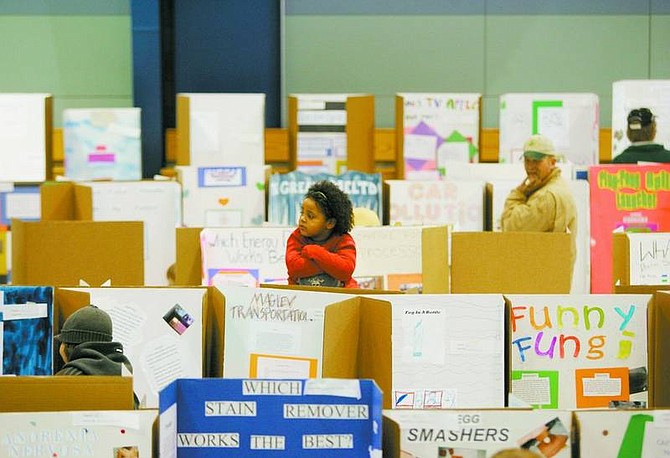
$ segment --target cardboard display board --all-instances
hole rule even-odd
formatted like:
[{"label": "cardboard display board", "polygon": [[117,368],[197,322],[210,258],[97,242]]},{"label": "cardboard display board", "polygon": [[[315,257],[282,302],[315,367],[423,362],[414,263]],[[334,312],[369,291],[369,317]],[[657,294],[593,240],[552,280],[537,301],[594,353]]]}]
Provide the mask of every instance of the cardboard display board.
[{"label": "cardboard display board", "polygon": [[387,180],[384,184],[388,186],[389,199],[389,225],[452,225],[455,231],[481,231],[484,227],[484,213],[485,183],[480,181],[462,181],[440,180],[427,181]]},{"label": "cardboard display board", "polygon": [[91,285],[99,285],[108,280],[114,285],[142,285],[144,281],[143,239],[143,222],[44,221],[36,222],[25,222],[14,219],[12,223],[12,282],[16,285],[30,285],[45,284],[57,286],[79,285],[80,279]]},{"label": "cardboard display board", "polygon": [[52,375],[53,305],[53,291],[51,287],[41,286],[0,286],[0,375]]},{"label": "cardboard display board", "polygon": [[[452,234],[451,245],[451,293],[537,293],[566,294],[570,292],[573,267],[570,258],[570,235],[562,233],[522,232],[457,232]],[[545,278],[546,272],[551,272],[550,276]]]},{"label": "cardboard display board", "polygon": [[321,173],[340,174],[349,170],[370,173],[374,171],[374,97],[370,95],[350,94],[294,94],[289,96],[288,112],[289,150],[292,164],[291,168],[310,173]]},{"label": "cardboard display board", "polygon": [[221,379],[217,380],[178,380],[162,391],[160,399],[160,455],[181,458],[216,455],[225,457],[283,455],[294,457],[338,457],[345,456],[355,458],[381,457],[381,391],[371,380],[263,380]]},{"label": "cardboard display board", "polygon": [[638,458],[657,458],[670,454],[670,447],[667,439],[670,432],[668,421],[670,417],[670,411],[664,410],[609,410],[605,411],[586,411],[574,412],[579,432],[578,446],[582,457],[592,456]]},{"label": "cardboard display board", "polygon": [[264,163],[265,107],[265,94],[255,93],[179,93],[177,97],[176,127],[177,131],[177,164],[201,167],[237,166],[262,167]]},{"label": "cardboard display board", "polygon": [[670,232],[670,165],[643,165],[623,164],[599,166],[589,168],[591,219],[591,293],[608,293],[612,291],[613,279],[612,250],[612,235],[616,232]]},{"label": "cardboard display board", "polygon": [[63,137],[65,176],[72,180],[92,180],[101,179],[124,180],[139,180],[142,176],[141,127],[141,108],[102,108],[84,109],[63,109]]},{"label": "cardboard display board", "polygon": [[0,377],[0,412],[52,412],[94,410],[133,410],[133,381],[131,377],[113,376],[23,376],[21,377]]},{"label": "cardboard display board", "polygon": [[41,182],[52,178],[52,123],[53,99],[51,94],[39,93],[1,93],[0,98],[0,165],[0,183],[7,182]]},{"label": "cardboard display board", "polygon": [[36,185],[14,185],[10,183],[8,187],[0,185],[0,216],[0,225],[4,225],[9,226],[13,218],[21,219],[27,221],[36,221],[40,219],[41,213],[40,187]]},{"label": "cardboard display board", "polygon": [[654,139],[655,143],[664,144],[665,149],[670,149],[670,126],[667,122],[670,117],[670,80],[624,80],[612,82],[612,120],[611,124],[612,144],[612,158],[616,157],[631,144],[627,136],[627,116],[631,110],[644,107],[650,109],[654,115],[658,117],[656,135]]},{"label": "cardboard display board", "polygon": [[295,171],[284,174],[274,174],[270,179],[268,202],[268,220],[269,224],[292,226],[296,225],[300,214],[304,197],[311,185],[317,181],[328,180],[334,182],[351,200],[353,208],[366,208],[375,212],[381,222],[383,218],[382,195],[382,178],[380,173],[364,173],[351,171],[338,175],[334,175],[326,173],[309,174],[301,171]]},{"label": "cardboard display board", "polygon": [[648,393],[651,374],[648,363],[647,310],[651,295],[533,295],[527,296],[509,295],[508,299],[510,307],[511,396],[522,403],[539,408],[567,409],[606,408],[611,404],[639,401],[645,406],[649,405]]},{"label": "cardboard display board", "polygon": [[597,94],[589,93],[509,93],[500,95],[499,143],[500,147],[499,158],[501,162],[522,162],[523,144],[532,134],[541,134],[549,138],[554,145],[555,150],[572,163],[580,165],[598,164],[599,154],[599,100]]},{"label": "cardboard display board", "polygon": [[397,409],[493,408],[505,406],[505,308],[503,295],[457,295],[408,294],[404,295],[373,295],[372,297],[390,302],[392,307],[392,408]]},{"label": "cardboard display board", "polygon": [[3,432],[4,439],[0,444],[0,455],[8,457],[35,456],[67,457],[72,456],[88,456],[122,458],[129,457],[150,457],[154,455],[152,428],[158,416],[158,410],[131,411],[87,411],[65,412],[8,413],[0,414],[0,428]]},{"label": "cardboard display board", "polygon": [[265,177],[267,170],[265,166],[214,166],[210,167],[176,166],[177,178],[182,187],[182,196],[183,224],[188,227],[261,226],[265,221]]},{"label": "cardboard display board", "polygon": [[[542,458],[567,458],[571,457],[570,444],[570,433],[572,426],[571,413],[562,411],[522,410],[507,409],[503,410],[454,410],[436,411],[411,411],[383,410],[383,456],[393,458],[457,457],[468,458],[487,458],[502,450],[513,448],[521,448],[535,452]],[[597,453],[583,456],[616,456]]]},{"label": "cardboard display board", "polygon": [[[88,298],[84,302],[94,304],[109,314],[113,323],[113,339],[123,345],[124,352],[133,366],[134,389],[142,408],[158,408],[158,392],[177,378],[201,378],[205,372],[205,350],[208,313],[205,288],[123,288],[105,287],[101,288],[77,288],[73,290]],[[63,303],[68,301],[66,296],[58,296],[59,317],[58,329],[70,314]]]},{"label": "cardboard display board", "polygon": [[419,180],[436,179],[445,174],[451,163],[470,163],[479,161],[479,135],[481,124],[481,93],[398,93],[396,97],[396,148],[398,156],[402,161],[399,175],[407,180]]},{"label": "cardboard display board", "polygon": [[11,271],[11,253],[9,253],[11,246],[11,232],[10,232],[3,228],[0,228],[0,284],[4,284],[8,283],[8,279]]}]

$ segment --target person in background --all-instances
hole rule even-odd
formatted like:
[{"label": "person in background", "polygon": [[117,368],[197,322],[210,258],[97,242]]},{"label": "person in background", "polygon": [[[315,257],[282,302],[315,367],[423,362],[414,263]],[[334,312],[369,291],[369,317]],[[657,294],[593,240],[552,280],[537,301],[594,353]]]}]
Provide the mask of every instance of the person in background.
[{"label": "person in background", "polygon": [[612,163],[630,163],[647,162],[670,163],[670,151],[664,149],[663,145],[652,142],[656,135],[656,124],[655,117],[651,111],[647,108],[640,108],[634,109],[628,114],[627,121],[627,137],[631,141],[631,145],[620,154],[613,159]]},{"label": "person in background", "polygon": [[527,176],[521,184],[511,191],[506,200],[501,218],[502,231],[543,232],[566,232],[571,234],[571,258],[573,265],[576,257],[577,210],[575,202],[567,183],[561,176],[561,171],[556,165],[557,159],[552,142],[548,138],[541,135],[532,135],[524,145],[524,165]]},{"label": "person in background", "polygon": [[349,233],[353,226],[353,211],[352,204],[347,195],[332,182],[325,180],[313,184],[308,190],[303,201],[298,226],[288,238],[285,258],[288,274],[288,283],[313,286],[324,286],[357,288],[358,284],[352,277],[356,263],[356,248],[354,240]]}]

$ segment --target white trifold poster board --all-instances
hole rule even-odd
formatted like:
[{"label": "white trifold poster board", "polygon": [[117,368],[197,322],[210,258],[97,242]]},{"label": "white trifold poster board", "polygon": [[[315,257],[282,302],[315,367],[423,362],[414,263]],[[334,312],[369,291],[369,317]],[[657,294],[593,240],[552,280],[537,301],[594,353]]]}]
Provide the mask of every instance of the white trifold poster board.
[{"label": "white trifold poster board", "polygon": [[148,286],[167,286],[167,270],[176,260],[176,227],[181,226],[180,185],[173,181],[138,181],[136,182],[93,182],[81,183],[92,188],[92,215],[94,221],[142,221],[144,225],[144,284]]},{"label": "white trifold poster board", "polygon": [[325,309],[327,305],[352,297],[346,294],[305,291],[298,290],[228,286],[217,287],[225,296],[225,318],[223,372],[225,378],[297,379],[321,377],[323,352]]},{"label": "white trifold poster board", "polygon": [[261,226],[265,220],[265,182],[266,166],[252,165],[247,166],[227,165],[207,167],[185,166],[176,166],[177,178],[182,187],[182,198],[183,224],[187,227],[220,227],[243,226]]},{"label": "white trifold poster board", "polygon": [[347,154],[347,136],[346,132],[347,120],[346,102],[350,94],[292,94],[297,100],[297,170],[309,173],[325,173],[338,174],[346,172]]},{"label": "white trifold poster board", "polygon": [[125,288],[104,287],[100,288],[72,288],[75,290],[90,293],[90,302],[108,313],[111,317],[113,325],[113,340],[122,344],[126,355],[133,367],[133,387],[142,408],[158,408],[158,395],[160,390],[177,378],[201,378],[203,370],[203,343],[204,323],[203,308],[206,295],[206,288]]},{"label": "white trifold poster board", "polygon": [[[189,164],[193,166],[215,166],[226,165],[249,166],[260,166],[264,165],[265,105],[265,93],[180,93],[177,98],[188,103]],[[178,125],[178,130],[183,127]]]},{"label": "white trifold poster board", "polygon": [[153,425],[158,415],[158,410],[146,410],[133,411],[91,411],[0,413],[0,428],[3,438],[0,442],[0,457],[51,457],[55,458],[80,457],[103,457],[116,458],[149,457],[153,456]]},{"label": "white trifold poster board", "polygon": [[[395,436],[390,440],[384,440],[384,456],[399,456],[405,458],[445,457],[450,458],[487,458],[502,450],[520,448],[532,451],[544,458],[571,458],[570,444],[571,412],[563,411],[522,410],[512,409],[466,410],[450,409],[448,410],[383,410],[384,422],[384,434],[395,434],[396,430],[389,423],[395,423],[398,427],[400,451],[386,448],[397,441]],[[617,455],[595,453],[587,456],[613,457]]]},{"label": "white trifold poster board", "polygon": [[630,274],[629,285],[665,285],[670,284],[670,233],[664,232],[634,233],[630,231],[627,235],[629,243],[629,270]]},{"label": "white trifold poster board", "polygon": [[657,117],[655,143],[663,144],[666,150],[670,148],[670,80],[644,80],[624,80],[612,82],[612,121],[611,125],[612,141],[612,159],[624,151],[631,143],[627,136],[627,118],[630,111],[634,109],[647,108]]},{"label": "white trifold poster board", "polygon": [[578,411],[574,414],[579,426],[579,448],[582,457],[615,457],[656,458],[670,456],[670,410],[644,410],[633,409],[623,410]]},{"label": "white trifold poster board", "polygon": [[202,284],[218,286],[229,285],[250,286],[254,287],[264,283],[287,284],[288,278],[285,257],[287,240],[295,228],[285,227],[232,227],[230,228],[206,228],[201,231]]},{"label": "white trifold poster board", "polygon": [[451,162],[462,163],[479,162],[480,105],[481,93],[399,93],[396,108],[402,108],[403,153],[405,180],[420,180],[439,179]]},{"label": "white trifold poster board", "polygon": [[47,139],[47,134],[51,134],[51,125],[47,126],[47,121],[51,121],[51,113],[46,111],[50,106],[51,94],[39,93],[0,93],[0,182],[41,182],[47,180]]},{"label": "white trifold poster board", "polygon": [[390,213],[389,212],[390,225],[452,225],[455,231],[482,231],[484,222],[484,201],[485,183],[481,181],[463,181],[441,180],[423,181],[401,180],[387,180],[389,191]]},{"label": "white trifold poster board", "polygon": [[[590,216],[589,185],[586,180],[568,180],[567,181],[574,199],[577,211],[576,259],[573,271],[572,284],[570,292],[574,294],[586,294],[590,292],[590,245],[591,241],[590,232]],[[512,190],[518,186],[521,182],[506,180],[489,181],[491,221],[493,231],[502,231],[501,218],[506,200]]]},{"label": "white trifold poster board", "polygon": [[599,163],[599,100],[597,94],[587,93],[509,93],[500,95],[499,140],[499,162],[523,162],[523,145],[532,134],[542,134],[551,140],[556,151],[568,161],[578,165],[590,165]]},{"label": "white trifold poster board", "polygon": [[93,108],[91,109],[64,109],[63,114],[63,135],[65,176],[72,180],[91,180],[100,179],[123,180],[138,180],[142,178],[141,123],[141,108]]},{"label": "white trifold poster board", "polygon": [[646,407],[648,400],[647,308],[651,295],[626,295],[594,294],[590,295],[509,295],[508,299],[510,303],[511,351],[511,382],[510,405],[526,405],[546,409],[565,409],[606,408],[638,400]]},{"label": "white trifold poster board", "polygon": [[394,409],[494,408],[505,406],[505,378],[504,325],[505,321],[504,300],[502,295],[490,294],[479,295],[439,294],[408,294],[404,295],[375,295],[371,297],[386,300],[392,304],[392,400]]}]

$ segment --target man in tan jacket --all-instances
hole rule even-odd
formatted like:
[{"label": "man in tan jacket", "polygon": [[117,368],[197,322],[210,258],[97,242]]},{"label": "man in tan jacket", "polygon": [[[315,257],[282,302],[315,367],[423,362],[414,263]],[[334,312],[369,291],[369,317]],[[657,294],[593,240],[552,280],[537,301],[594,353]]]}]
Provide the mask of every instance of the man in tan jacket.
[{"label": "man in tan jacket", "polygon": [[577,212],[575,203],[567,183],[561,176],[561,171],[556,165],[556,153],[550,140],[542,135],[532,135],[524,145],[524,162],[527,178],[507,196],[501,219],[502,231],[566,232],[571,234],[572,243],[571,254],[573,265],[576,257]]}]

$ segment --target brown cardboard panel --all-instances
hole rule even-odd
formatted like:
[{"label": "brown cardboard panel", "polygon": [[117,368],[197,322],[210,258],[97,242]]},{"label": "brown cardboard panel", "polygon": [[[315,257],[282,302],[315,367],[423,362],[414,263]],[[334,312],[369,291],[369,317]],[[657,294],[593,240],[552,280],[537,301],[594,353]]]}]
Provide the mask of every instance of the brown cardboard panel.
[{"label": "brown cardboard panel", "polygon": [[358,374],[356,378],[367,379],[373,379],[383,392],[383,408],[391,408],[393,404],[392,397],[392,307],[390,302],[366,297],[361,297],[360,310],[360,332],[358,350]]},{"label": "brown cardboard panel", "polygon": [[40,187],[41,209],[41,221],[62,220],[74,220],[74,183],[64,182],[45,182]]},{"label": "brown cardboard panel", "polygon": [[630,284],[629,253],[630,247],[629,240],[626,234],[621,233],[613,234],[612,256],[613,274],[612,276],[614,288],[620,285],[623,286]]},{"label": "brown cardboard panel", "polygon": [[[77,310],[91,303],[89,292],[68,290],[56,287],[54,291],[53,335],[58,335],[65,320]],[[59,353],[59,345],[54,341],[53,352],[53,374],[57,373],[62,367],[64,363]]]},{"label": "brown cardboard panel", "polygon": [[383,458],[400,458],[401,447],[400,444],[400,426],[392,419],[384,415],[383,414],[382,421],[383,429],[382,440]]},{"label": "brown cardboard panel", "polygon": [[82,279],[92,286],[97,286],[109,279],[114,286],[139,286],[144,284],[144,239],[142,222],[47,221],[32,222],[12,220],[12,265],[16,267],[12,275],[13,284],[20,285],[48,284],[55,286],[77,286]]},{"label": "brown cardboard panel", "polygon": [[359,340],[359,330],[360,298],[356,297],[329,305],[325,308],[322,368],[322,378],[357,378],[357,352]]},{"label": "brown cardboard panel", "polygon": [[133,410],[133,394],[132,377],[108,376],[22,376],[18,377],[0,377],[0,412],[36,412],[59,411],[107,410]]},{"label": "brown cardboard panel", "polygon": [[175,277],[175,286],[192,286],[201,285],[202,281],[202,265],[200,243],[200,233],[203,228],[176,228],[176,254]]},{"label": "brown cardboard panel", "polygon": [[397,179],[404,179],[404,104],[404,99],[402,96],[396,95],[395,100],[395,121],[396,143],[396,161]]},{"label": "brown cardboard panel", "polygon": [[371,95],[348,97],[346,102],[347,120],[346,132],[347,134],[347,166],[348,170],[354,170],[367,173],[374,173],[374,97]]},{"label": "brown cardboard panel", "polygon": [[295,170],[297,166],[297,146],[298,124],[297,120],[298,104],[298,98],[294,96],[289,96],[288,101],[288,135],[289,157],[289,166],[290,170]]},{"label": "brown cardboard panel", "polygon": [[438,227],[427,227],[422,230],[422,271],[423,293],[449,293],[450,289],[449,280],[449,263],[448,242],[449,226],[440,226]]},{"label": "brown cardboard panel", "polygon": [[190,165],[190,100],[188,96],[178,95],[177,97],[176,122],[176,145],[177,149],[176,154],[176,165]]},{"label": "brown cardboard panel", "polygon": [[649,344],[648,348],[650,363],[649,367],[650,373],[650,381],[649,394],[651,407],[658,408],[670,408],[670,388],[667,383],[670,378],[670,292],[663,291],[655,293],[650,309],[648,329],[649,329]]},{"label": "brown cardboard panel", "polygon": [[653,294],[658,291],[670,290],[670,285],[623,285],[619,286],[614,286],[614,294]]},{"label": "brown cardboard panel", "polygon": [[452,234],[451,279],[451,293],[462,293],[569,294],[573,267],[570,259],[570,235],[562,233],[520,232],[458,232]]},{"label": "brown cardboard panel", "polygon": [[207,288],[205,308],[202,313],[206,321],[203,327],[205,331],[203,334],[204,342],[204,361],[203,374],[208,377],[222,377],[224,348],[225,304],[225,299],[223,294],[215,287],[211,286]]}]

